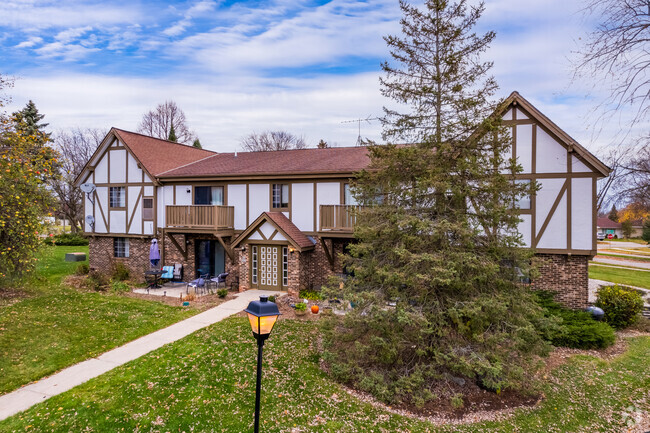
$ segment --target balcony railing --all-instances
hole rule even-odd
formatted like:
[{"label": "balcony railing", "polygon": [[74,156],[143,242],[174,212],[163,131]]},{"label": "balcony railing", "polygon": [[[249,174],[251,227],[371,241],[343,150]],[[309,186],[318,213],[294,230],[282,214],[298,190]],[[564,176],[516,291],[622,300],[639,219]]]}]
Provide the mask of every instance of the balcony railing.
[{"label": "balcony railing", "polygon": [[333,231],[349,233],[353,232],[356,219],[355,211],[360,207],[353,205],[320,205],[320,231]]},{"label": "balcony railing", "polygon": [[206,205],[168,205],[166,208],[166,227],[196,229],[225,230],[232,230],[234,227],[234,207],[230,206]]}]

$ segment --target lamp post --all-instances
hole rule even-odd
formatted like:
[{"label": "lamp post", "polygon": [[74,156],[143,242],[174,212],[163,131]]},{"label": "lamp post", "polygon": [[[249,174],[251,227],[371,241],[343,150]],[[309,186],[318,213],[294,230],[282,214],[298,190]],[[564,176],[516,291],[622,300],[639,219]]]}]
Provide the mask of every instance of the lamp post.
[{"label": "lamp post", "polygon": [[257,371],[256,392],[255,415],[254,432],[259,433],[259,416],[260,408],[262,357],[264,341],[268,338],[280,313],[276,304],[268,301],[268,295],[261,295],[259,301],[252,301],[244,311],[248,314],[249,321],[252,329],[253,335],[256,339],[258,344]]}]

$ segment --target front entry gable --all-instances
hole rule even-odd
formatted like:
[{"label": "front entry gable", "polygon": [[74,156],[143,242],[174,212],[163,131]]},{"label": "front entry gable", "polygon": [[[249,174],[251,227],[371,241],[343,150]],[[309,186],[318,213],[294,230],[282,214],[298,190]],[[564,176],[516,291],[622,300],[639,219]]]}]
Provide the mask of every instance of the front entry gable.
[{"label": "front entry gable", "polygon": [[314,248],[315,242],[312,240],[301,231],[281,212],[263,212],[256,220],[233,241],[232,246],[234,249],[238,245],[252,240],[256,243],[287,243],[300,252],[307,251]]}]

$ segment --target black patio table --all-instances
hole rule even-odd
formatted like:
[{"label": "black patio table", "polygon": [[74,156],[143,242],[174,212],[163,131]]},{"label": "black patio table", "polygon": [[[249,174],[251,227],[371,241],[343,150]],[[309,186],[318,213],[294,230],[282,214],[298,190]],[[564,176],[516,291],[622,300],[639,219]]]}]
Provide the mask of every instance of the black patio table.
[{"label": "black patio table", "polygon": [[165,272],[161,270],[154,270],[152,271],[145,271],[145,278],[146,280],[146,276],[153,276],[154,278],[153,283],[151,283],[148,287],[152,289],[160,288],[161,286],[158,285],[158,278]]}]

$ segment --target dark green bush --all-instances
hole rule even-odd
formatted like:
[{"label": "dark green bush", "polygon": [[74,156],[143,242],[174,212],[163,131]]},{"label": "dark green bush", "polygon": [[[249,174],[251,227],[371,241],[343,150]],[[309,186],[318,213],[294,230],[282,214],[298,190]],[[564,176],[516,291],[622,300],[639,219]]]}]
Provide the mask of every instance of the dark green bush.
[{"label": "dark green bush", "polygon": [[87,275],[89,272],[89,265],[86,263],[82,263],[78,265],[75,271],[75,274],[78,275]]},{"label": "dark green bush", "polygon": [[129,285],[122,281],[113,281],[111,284],[111,290],[116,293],[128,292],[131,290],[129,286]]},{"label": "dark green bush", "polygon": [[96,271],[91,271],[88,276],[85,282],[85,286],[90,290],[101,291],[105,290],[109,282],[107,277],[103,274]]},{"label": "dark green bush", "polygon": [[129,277],[129,269],[121,262],[118,261],[113,264],[112,271],[112,279],[115,280],[120,281],[124,281],[128,279]]},{"label": "dark green bush", "polygon": [[275,304],[276,298],[274,295],[272,295],[268,297],[268,301],[270,302],[274,302]]},{"label": "dark green bush", "polygon": [[615,333],[611,326],[603,322],[599,322],[593,319],[591,314],[585,312],[572,310],[561,305],[554,300],[554,293],[545,291],[536,292],[539,305],[543,308],[547,317],[554,317],[560,319],[559,327],[544,337],[555,346],[583,349],[587,349],[604,348],[612,345],[615,340]]},{"label": "dark green bush", "polygon": [[228,293],[228,289],[222,288],[223,289],[218,289],[217,292],[218,297],[223,298],[225,298],[226,297]]},{"label": "dark green bush", "polygon": [[605,314],[604,320],[613,327],[617,329],[625,328],[633,324],[638,320],[643,308],[643,300],[640,293],[634,289],[624,286],[614,285],[600,288],[597,293],[597,300],[595,305],[604,310]]},{"label": "dark green bush", "polygon": [[49,245],[74,246],[82,246],[89,245],[89,240],[77,234],[73,233],[64,233],[55,236],[47,237],[43,242]]},{"label": "dark green bush", "polygon": [[321,300],[323,299],[320,293],[316,291],[312,290],[303,289],[299,291],[299,298],[311,300]]}]

